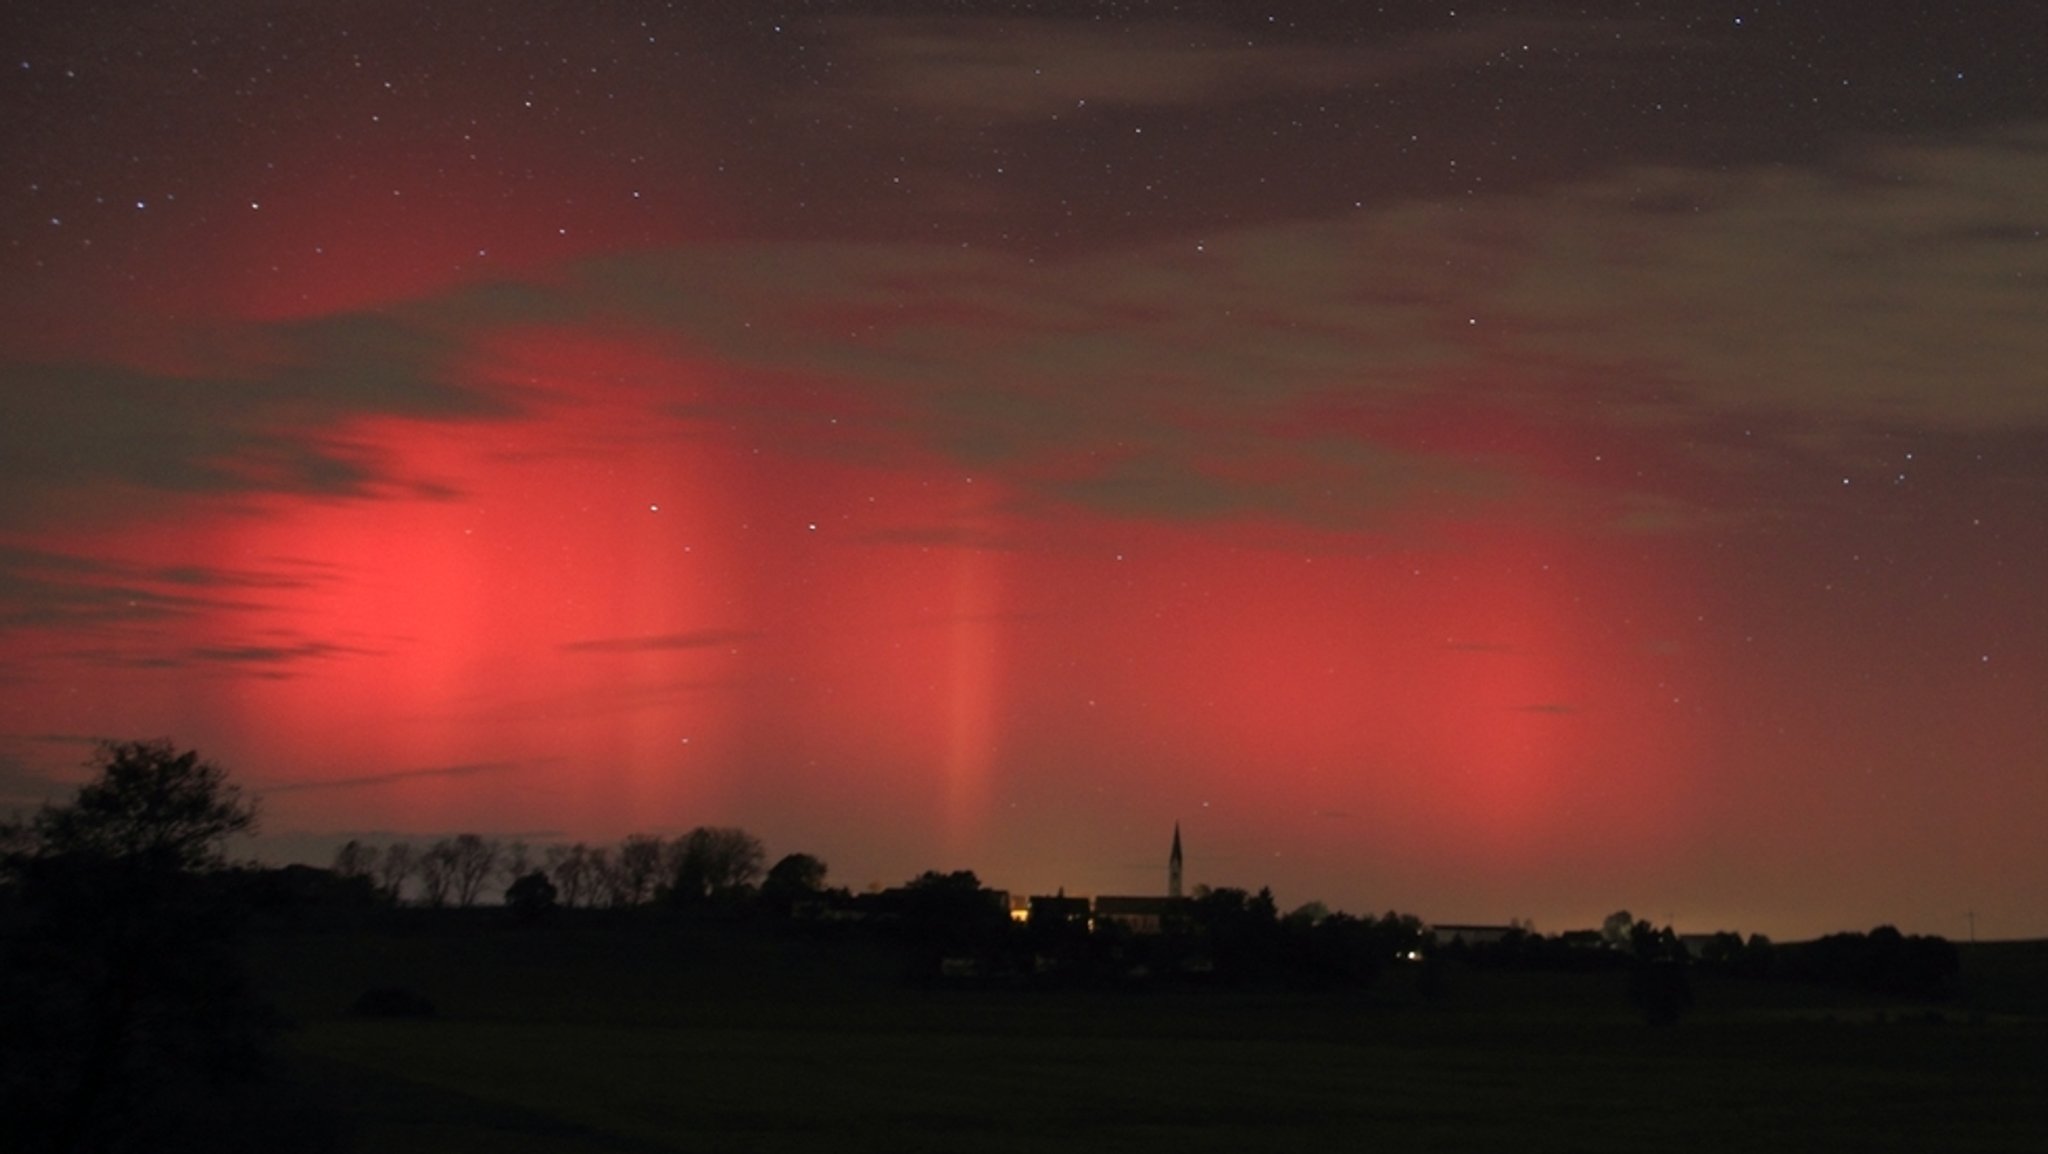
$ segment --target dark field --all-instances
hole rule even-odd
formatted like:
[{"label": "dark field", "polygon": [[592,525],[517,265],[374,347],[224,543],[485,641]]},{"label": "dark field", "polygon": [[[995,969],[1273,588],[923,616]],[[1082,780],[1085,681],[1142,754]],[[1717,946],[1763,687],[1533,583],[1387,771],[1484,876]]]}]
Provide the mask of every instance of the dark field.
[{"label": "dark field", "polygon": [[[1186,990],[1063,992],[913,988],[888,949],[867,941],[591,919],[534,929],[450,918],[406,920],[353,931],[270,933],[259,938],[259,967],[274,998],[300,1024],[288,1042],[301,1071],[346,1121],[353,1148],[365,1151],[1202,1151],[1346,1149],[1425,1150],[2048,1150],[2048,1021],[2037,1016],[2048,952],[2034,943],[1967,948],[1965,997],[1941,1008],[1888,1005],[1803,987],[1696,978],[1696,1009],[1675,1028],[1649,1029],[1633,1012],[1622,973],[1518,974],[1452,969],[1437,999],[1418,998],[1412,970],[1391,971],[1365,995]],[[440,1012],[430,1020],[359,1019],[344,1010],[360,992],[399,985],[431,998]]]}]

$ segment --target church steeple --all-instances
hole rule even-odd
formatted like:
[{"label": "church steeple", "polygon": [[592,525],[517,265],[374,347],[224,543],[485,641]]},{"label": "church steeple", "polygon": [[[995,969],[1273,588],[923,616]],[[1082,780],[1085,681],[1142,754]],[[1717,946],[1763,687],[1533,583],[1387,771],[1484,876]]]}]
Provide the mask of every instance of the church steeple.
[{"label": "church steeple", "polygon": [[1169,861],[1169,872],[1167,896],[1171,899],[1180,899],[1183,895],[1183,853],[1179,826],[1176,821]]}]

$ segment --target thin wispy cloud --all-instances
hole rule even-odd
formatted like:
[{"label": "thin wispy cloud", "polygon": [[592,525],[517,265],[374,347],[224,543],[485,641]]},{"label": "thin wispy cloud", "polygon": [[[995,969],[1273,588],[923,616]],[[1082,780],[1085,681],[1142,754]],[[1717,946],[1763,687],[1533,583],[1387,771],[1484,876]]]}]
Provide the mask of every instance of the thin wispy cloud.
[{"label": "thin wispy cloud", "polygon": [[680,651],[734,646],[757,639],[762,635],[757,631],[709,629],[689,632],[645,636],[595,639],[566,643],[560,647],[563,652],[593,654],[611,654]]},{"label": "thin wispy cloud", "polygon": [[420,780],[475,777],[500,774],[526,768],[526,763],[506,762],[480,762],[339,778],[259,784],[255,788],[258,792],[280,794],[330,790],[346,790],[370,788]]},{"label": "thin wispy cloud", "polygon": [[127,625],[201,613],[260,609],[271,595],[303,590],[332,577],[300,563],[280,562],[267,569],[188,564],[152,566],[79,552],[0,546],[0,627]]}]

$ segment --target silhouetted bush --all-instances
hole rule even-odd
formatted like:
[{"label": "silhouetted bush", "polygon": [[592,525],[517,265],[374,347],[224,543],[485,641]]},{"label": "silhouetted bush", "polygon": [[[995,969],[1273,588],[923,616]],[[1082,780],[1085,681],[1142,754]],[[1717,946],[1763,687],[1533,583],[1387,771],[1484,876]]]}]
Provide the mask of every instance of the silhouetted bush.
[{"label": "silhouetted bush", "polygon": [[531,922],[543,917],[556,907],[558,890],[544,872],[536,870],[515,879],[505,892],[504,899],[508,911],[519,921]]}]

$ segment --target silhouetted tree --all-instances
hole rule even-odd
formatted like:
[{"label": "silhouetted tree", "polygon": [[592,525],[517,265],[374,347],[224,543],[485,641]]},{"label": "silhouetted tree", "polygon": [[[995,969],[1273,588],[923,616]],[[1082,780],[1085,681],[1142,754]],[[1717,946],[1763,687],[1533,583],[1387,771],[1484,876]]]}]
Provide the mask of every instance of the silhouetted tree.
[{"label": "silhouetted tree", "polygon": [[507,889],[504,896],[506,907],[521,921],[533,921],[548,913],[556,906],[557,888],[544,873],[536,870],[515,879]]},{"label": "silhouetted tree", "polygon": [[824,891],[827,869],[823,861],[807,853],[791,853],[778,860],[768,871],[762,883],[760,895],[764,905],[779,914],[787,915],[798,903],[815,897]]},{"label": "silhouetted tree", "polygon": [[504,843],[501,853],[499,867],[508,882],[516,880],[532,872],[537,868],[532,849],[526,841],[516,838]]},{"label": "silhouetted tree", "polygon": [[1717,969],[1732,971],[1736,969],[1743,952],[1743,940],[1739,934],[1731,931],[1719,931],[1712,935],[1703,946],[1699,960],[1703,965]]},{"label": "silhouetted tree", "polygon": [[594,890],[594,880],[589,846],[579,842],[567,847],[551,846],[543,854],[544,867],[558,887],[562,903],[572,909],[587,904]]},{"label": "silhouetted tree", "polygon": [[452,839],[442,839],[432,844],[418,856],[415,869],[421,885],[422,902],[430,907],[439,908],[447,906],[454,891],[458,853]]},{"label": "silhouetted tree", "polygon": [[1753,933],[1745,942],[1740,961],[1740,970],[1744,975],[1752,977],[1769,977],[1774,973],[1776,966],[1775,951],[1772,941],[1764,935]]},{"label": "silhouetted tree", "polygon": [[1269,889],[1263,888],[1256,894],[1232,887],[1199,888],[1188,909],[1195,932],[1207,943],[1218,976],[1234,983],[1277,977],[1281,966],[1283,946],[1276,903]]},{"label": "silhouetted tree", "polygon": [[253,829],[257,815],[254,803],[243,799],[239,787],[227,783],[225,772],[192,751],[176,751],[168,741],[102,742],[92,763],[101,776],[81,788],[70,806],[44,805],[29,826],[40,856],[78,855],[175,872],[210,870],[224,865],[226,839]]},{"label": "silhouetted tree", "polygon": [[263,1130],[266,1109],[248,1087],[261,1076],[273,1016],[250,991],[239,967],[234,940],[245,915],[236,888],[223,883],[227,840],[255,828],[256,810],[217,766],[166,742],[104,742],[88,765],[98,774],[67,805],[49,804],[16,829],[0,869],[8,899],[0,925],[0,1128],[7,1150],[187,1150],[212,1148]]},{"label": "silhouetted tree", "polygon": [[1647,959],[1664,956],[1664,936],[1670,933],[1669,929],[1660,931],[1646,919],[1640,919],[1630,927],[1628,938],[1629,949],[1634,956],[1640,959]]},{"label": "silhouetted tree", "polygon": [[1603,921],[1601,931],[1602,939],[1609,948],[1614,949],[1624,948],[1630,944],[1630,936],[1637,921],[1629,911],[1622,909],[1607,916]]},{"label": "silhouetted tree", "polygon": [[1698,960],[1702,966],[1746,978],[1765,978],[1771,976],[1774,963],[1772,942],[1762,934],[1752,934],[1745,940],[1740,933],[1723,931],[1714,934],[1703,946]]},{"label": "silhouetted tree", "polygon": [[1312,987],[1342,986],[1363,987],[1372,984],[1387,965],[1421,953],[1424,935],[1419,919],[1391,912],[1382,919],[1354,917],[1337,911],[1312,922],[1298,911],[1281,920],[1280,931],[1285,943],[1284,965],[1289,982]]},{"label": "silhouetted tree", "polygon": [[586,857],[592,885],[592,904],[601,904],[608,908],[623,908],[631,903],[630,885],[612,850],[599,845],[590,849]]},{"label": "silhouetted tree", "polygon": [[615,860],[623,893],[623,905],[638,905],[650,900],[662,880],[666,850],[663,840],[659,836],[636,834],[625,838],[617,848]]},{"label": "silhouetted tree", "polygon": [[31,852],[35,843],[28,822],[18,816],[0,820],[0,862],[6,862]]},{"label": "silhouetted tree", "polygon": [[1332,916],[1332,912],[1327,905],[1319,900],[1312,900],[1288,913],[1282,920],[1291,930],[1305,930],[1313,927]]},{"label": "silhouetted tree", "polygon": [[1389,957],[1410,960],[1409,955],[1425,953],[1432,938],[1420,917],[1389,910],[1376,923]]},{"label": "silhouetted tree", "polygon": [[465,908],[475,905],[498,870],[501,854],[501,844],[495,839],[488,839],[473,833],[463,833],[452,839],[451,870],[453,897],[458,905]]},{"label": "silhouetted tree", "polygon": [[1247,904],[1247,910],[1256,921],[1263,923],[1277,923],[1279,914],[1276,901],[1269,887],[1262,887]]},{"label": "silhouetted tree", "polygon": [[374,871],[377,859],[376,851],[358,840],[350,839],[336,849],[331,869],[337,877],[342,879],[369,878]]},{"label": "silhouetted tree", "polygon": [[973,871],[962,870],[945,873],[928,870],[901,887],[899,913],[904,934],[925,951],[925,961],[934,962],[943,954],[982,951],[991,947],[1008,927],[1008,912],[996,900],[997,894],[983,887]]},{"label": "silhouetted tree", "polygon": [[682,904],[695,904],[711,898],[730,899],[743,893],[760,877],[765,859],[765,849],[759,840],[742,829],[730,827],[697,827],[681,838],[675,873],[669,889],[672,899]]},{"label": "silhouetted tree", "polygon": [[1302,909],[1295,910],[1281,919],[1280,930],[1285,943],[1287,971],[1292,984],[1313,988],[1337,985],[1364,985],[1376,976],[1383,959],[1375,958],[1369,943],[1372,925],[1346,915]]},{"label": "silhouetted tree", "polygon": [[417,871],[419,863],[411,845],[405,842],[397,842],[386,846],[377,860],[376,868],[377,882],[394,904],[401,900],[404,883]]},{"label": "silhouetted tree", "polygon": [[1100,969],[1099,961],[1116,958],[1119,944],[1108,941],[1108,931],[1119,924],[1105,919],[1098,933],[1090,934],[1091,908],[1087,898],[1069,898],[1062,886],[1053,896],[1031,898],[1024,934],[1024,944],[1031,953],[1033,966],[1042,981],[1060,982],[1084,980],[1101,975],[1089,972]]},{"label": "silhouetted tree", "polygon": [[1631,973],[1630,994],[1648,1024],[1659,1027],[1673,1025],[1692,1007],[1693,999],[1689,975],[1690,955],[1675,932],[1668,926],[1659,930],[1646,920],[1639,920],[1630,929],[1630,942],[1634,960]]}]

